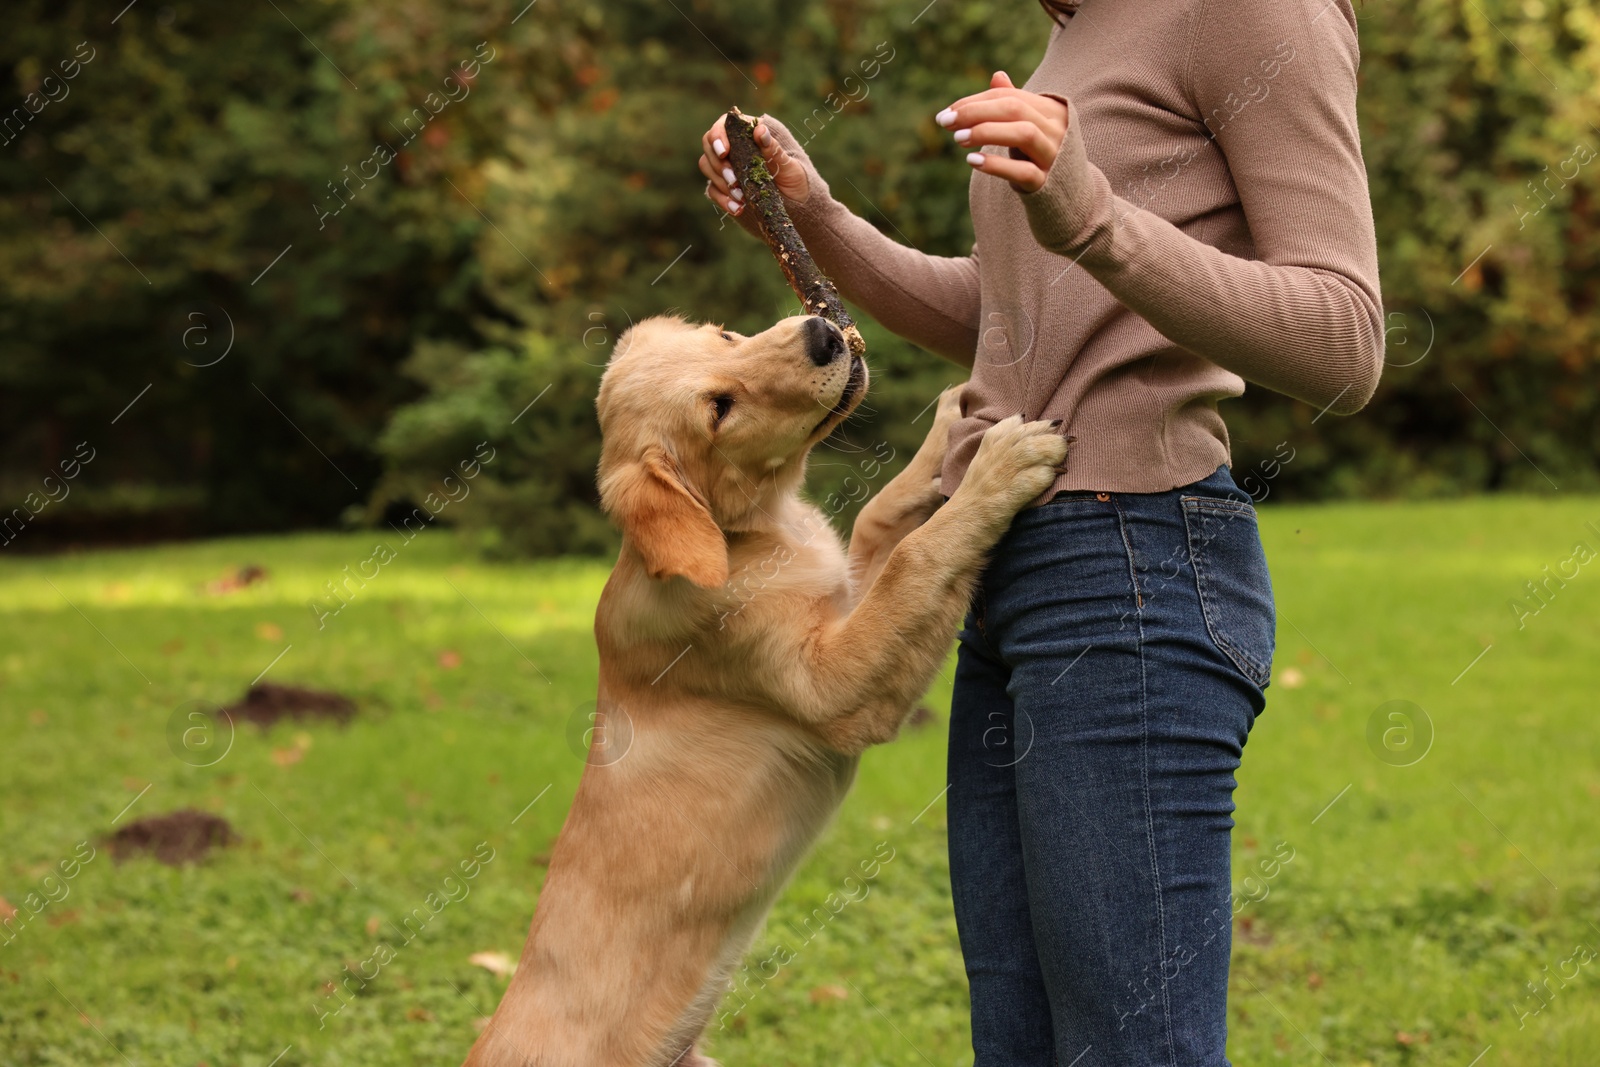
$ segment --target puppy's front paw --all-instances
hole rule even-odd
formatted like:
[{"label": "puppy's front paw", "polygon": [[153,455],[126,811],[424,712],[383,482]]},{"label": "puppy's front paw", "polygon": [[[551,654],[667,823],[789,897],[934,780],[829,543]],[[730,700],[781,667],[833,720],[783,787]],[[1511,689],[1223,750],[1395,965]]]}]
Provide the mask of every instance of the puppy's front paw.
[{"label": "puppy's front paw", "polygon": [[1055,481],[1058,467],[1066,457],[1068,446],[1066,439],[1059,433],[1059,422],[1023,422],[1021,415],[1014,415],[988,428],[957,493],[969,493],[975,500],[989,502],[1003,510],[1007,519],[1042,493]]}]

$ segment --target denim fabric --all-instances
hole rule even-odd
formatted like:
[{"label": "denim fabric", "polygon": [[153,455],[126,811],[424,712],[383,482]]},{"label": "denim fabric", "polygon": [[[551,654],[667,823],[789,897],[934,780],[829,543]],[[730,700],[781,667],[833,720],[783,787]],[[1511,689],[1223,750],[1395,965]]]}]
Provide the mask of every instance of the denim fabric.
[{"label": "denim fabric", "polygon": [[1224,467],[1197,484],[1158,494],[1065,493],[1020,514],[992,556],[961,635],[950,728],[949,844],[955,911],[971,989],[975,1067],[1223,1067],[1231,929],[1230,837],[1236,769],[1270,677],[1276,618],[1252,502]]}]

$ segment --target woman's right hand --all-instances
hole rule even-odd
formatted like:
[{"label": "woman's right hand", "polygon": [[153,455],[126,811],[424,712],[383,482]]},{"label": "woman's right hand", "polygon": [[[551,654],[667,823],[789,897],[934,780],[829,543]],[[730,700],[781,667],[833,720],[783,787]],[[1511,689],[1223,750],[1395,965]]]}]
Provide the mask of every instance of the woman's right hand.
[{"label": "woman's right hand", "polygon": [[[725,212],[737,216],[743,211],[744,190],[738,188],[728,159],[727,142],[724,126],[726,115],[721,115],[703,137],[699,168],[707,180],[706,196]],[[789,201],[804,201],[809,191],[805,169],[787,153],[763,122],[758,121],[754,133],[757,144],[781,194]]]}]

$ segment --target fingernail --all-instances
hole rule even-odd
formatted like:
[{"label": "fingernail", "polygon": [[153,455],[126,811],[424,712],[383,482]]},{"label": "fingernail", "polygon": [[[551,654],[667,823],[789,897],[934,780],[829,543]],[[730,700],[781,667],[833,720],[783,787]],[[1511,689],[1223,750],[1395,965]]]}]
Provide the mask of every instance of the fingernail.
[{"label": "fingernail", "polygon": [[744,195],[742,189],[734,188],[731,193],[732,198],[738,201],[742,201]]},{"label": "fingernail", "polygon": [[974,166],[982,166],[986,158],[983,153],[974,152],[968,154],[966,158],[967,162]]},{"label": "fingernail", "polygon": [[955,110],[947,107],[936,115],[936,121],[940,126],[948,128],[954,124],[957,118],[957,114]]},{"label": "fingernail", "polygon": [[724,142],[720,139],[714,139],[713,146],[715,154],[720,157],[726,153]]},{"label": "fingernail", "polygon": [[764,147],[772,143],[772,136],[764,127],[758,131],[757,138],[758,142]]},{"label": "fingernail", "polygon": [[736,216],[742,212],[743,204],[740,202],[735,201],[730,204],[729,213]]},{"label": "fingernail", "polygon": [[955,141],[960,144],[965,144],[971,139],[971,128],[956,130],[953,135]]},{"label": "fingernail", "polygon": [[734,171],[729,167],[725,167],[722,172],[726,182],[731,186],[736,185],[736,177]]}]

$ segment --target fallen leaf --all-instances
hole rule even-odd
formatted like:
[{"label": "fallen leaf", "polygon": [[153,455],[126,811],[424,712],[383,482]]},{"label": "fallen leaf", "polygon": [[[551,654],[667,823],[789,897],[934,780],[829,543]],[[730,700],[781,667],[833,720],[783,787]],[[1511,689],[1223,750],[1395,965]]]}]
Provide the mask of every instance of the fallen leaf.
[{"label": "fallen leaf", "polygon": [[812,989],[809,994],[810,1001],[814,1004],[818,1004],[828,1001],[842,1001],[848,999],[849,994],[847,990],[837,985],[822,985]]},{"label": "fallen leaf", "polygon": [[1290,667],[1283,670],[1280,675],[1279,682],[1284,688],[1291,689],[1297,688],[1304,684],[1305,677],[1302,671],[1294,667]]},{"label": "fallen leaf", "polygon": [[1395,1038],[1398,1043],[1404,1046],[1410,1046],[1416,1042],[1417,1038],[1413,1035],[1404,1031],[1396,1031]]},{"label": "fallen leaf", "polygon": [[462,656],[458,651],[452,650],[445,650],[440,652],[437,658],[440,667],[447,670],[452,670],[461,666],[462,662]]},{"label": "fallen leaf", "polygon": [[366,921],[365,928],[368,936],[375,936],[381,926],[381,919],[377,916],[372,916]]},{"label": "fallen leaf", "polygon": [[426,1022],[433,1021],[434,1017],[430,1011],[421,1007],[412,1007],[407,1010],[406,1014],[406,1018],[411,1021],[419,1021]]},{"label": "fallen leaf", "polygon": [[274,641],[281,640],[285,634],[280,626],[271,622],[261,622],[255,628],[255,633],[262,640]]},{"label": "fallen leaf", "polygon": [[296,901],[300,903],[310,903],[314,898],[312,893],[304,888],[297,887],[291,890],[291,897]]},{"label": "fallen leaf", "polygon": [[1312,972],[1308,975],[1307,982],[1308,986],[1312,989],[1319,989],[1323,986],[1324,982],[1323,978],[1316,972]]},{"label": "fallen leaf", "polygon": [[281,748],[272,749],[271,757],[275,763],[282,767],[286,767],[299,762],[304,758],[305,749],[296,746]]},{"label": "fallen leaf", "polygon": [[508,956],[501,952],[489,951],[476,952],[468,957],[468,962],[489,971],[499,977],[504,978],[510,977],[516,971],[516,964]]},{"label": "fallen leaf", "polygon": [[32,709],[29,714],[29,720],[31,724],[37,726],[44,725],[48,720],[48,715],[43,709]]},{"label": "fallen leaf", "polygon": [[4,897],[0,897],[0,921],[7,921],[14,917],[18,910],[8,902]]}]

